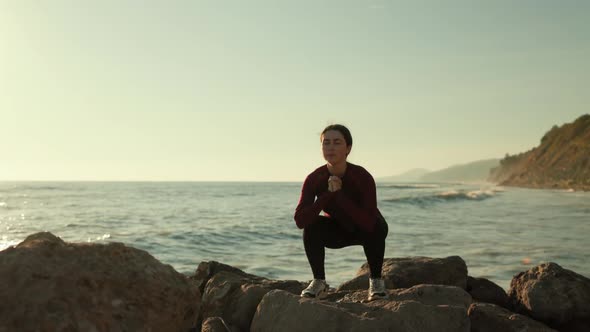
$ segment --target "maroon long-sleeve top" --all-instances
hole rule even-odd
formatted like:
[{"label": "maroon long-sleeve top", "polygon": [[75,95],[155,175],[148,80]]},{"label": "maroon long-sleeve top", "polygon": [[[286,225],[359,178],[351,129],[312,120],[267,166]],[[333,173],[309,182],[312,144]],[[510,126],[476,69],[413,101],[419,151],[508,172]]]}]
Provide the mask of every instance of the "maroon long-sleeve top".
[{"label": "maroon long-sleeve top", "polygon": [[345,173],[341,178],[342,182],[342,188],[334,192],[328,191],[328,178],[331,176],[326,165],[321,166],[308,175],[303,185],[300,199],[295,211],[294,218],[298,228],[304,228],[315,221],[317,217],[322,210],[331,217],[348,224],[354,224],[364,232],[373,232],[378,213],[375,181],[371,174],[362,167],[347,162],[347,167]]}]

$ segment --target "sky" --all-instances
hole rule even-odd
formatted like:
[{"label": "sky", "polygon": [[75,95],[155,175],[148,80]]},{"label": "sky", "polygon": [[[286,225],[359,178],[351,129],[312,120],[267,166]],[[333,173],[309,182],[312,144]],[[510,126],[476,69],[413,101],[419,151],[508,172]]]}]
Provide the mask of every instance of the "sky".
[{"label": "sky", "polygon": [[348,161],[363,166],[375,177],[390,176],[415,168],[439,169],[458,164],[523,152],[537,146],[543,134],[553,126],[567,123],[590,111],[590,1],[521,0],[517,1],[388,1],[384,0],[330,1],[253,1],[0,0],[0,180],[147,181],[303,181],[306,175],[325,162],[321,156],[320,133],[328,124],[341,123],[350,128],[355,142]]}]

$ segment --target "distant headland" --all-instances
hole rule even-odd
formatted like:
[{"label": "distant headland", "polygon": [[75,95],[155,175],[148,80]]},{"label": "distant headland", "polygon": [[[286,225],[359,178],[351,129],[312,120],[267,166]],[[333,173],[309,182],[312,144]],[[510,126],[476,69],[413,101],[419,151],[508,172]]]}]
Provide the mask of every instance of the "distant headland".
[{"label": "distant headland", "polygon": [[555,125],[541,138],[539,146],[535,147],[528,151],[513,155],[506,154],[503,159],[489,159],[453,166],[433,172],[425,169],[415,169],[399,175],[377,178],[377,182],[417,182],[440,183],[480,183],[489,182],[504,186],[511,186],[544,189],[561,189],[581,191],[590,191],[590,113],[581,116],[573,122],[564,124],[560,126]]}]

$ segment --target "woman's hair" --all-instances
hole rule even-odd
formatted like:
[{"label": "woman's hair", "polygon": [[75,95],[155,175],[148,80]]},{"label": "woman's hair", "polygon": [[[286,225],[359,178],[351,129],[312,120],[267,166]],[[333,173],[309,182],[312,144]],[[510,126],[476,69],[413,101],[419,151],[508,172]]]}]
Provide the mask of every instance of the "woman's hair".
[{"label": "woman's hair", "polygon": [[346,142],[347,146],[352,146],[353,142],[352,136],[348,128],[343,125],[339,124],[334,124],[327,126],[322,132],[320,138],[323,138],[324,135],[327,131],[334,130],[338,131],[343,135]]}]

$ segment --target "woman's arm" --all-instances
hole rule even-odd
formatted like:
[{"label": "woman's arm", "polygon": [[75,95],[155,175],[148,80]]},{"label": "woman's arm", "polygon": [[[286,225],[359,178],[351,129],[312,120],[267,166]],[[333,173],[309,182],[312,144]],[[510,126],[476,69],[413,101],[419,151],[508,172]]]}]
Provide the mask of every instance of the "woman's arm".
[{"label": "woman's arm", "polygon": [[294,219],[297,226],[301,229],[312,223],[334,196],[335,192],[327,192],[323,194],[316,200],[315,197],[315,191],[314,189],[316,185],[315,178],[311,173],[306,179],[303,185],[299,202],[295,210]]},{"label": "woman's arm", "polygon": [[372,232],[376,223],[377,213],[377,206],[376,187],[374,179],[369,173],[365,171],[356,179],[356,183],[352,183],[348,185],[357,185],[361,196],[359,204],[345,195],[341,190],[336,191],[336,194],[332,202],[335,206],[335,213],[334,217],[338,219],[345,218],[351,221],[355,224],[362,230],[366,232]]}]

